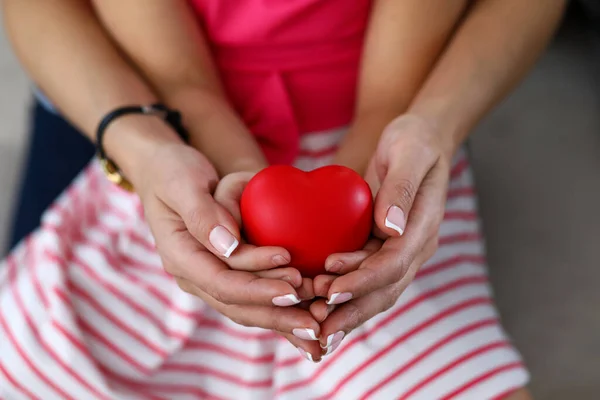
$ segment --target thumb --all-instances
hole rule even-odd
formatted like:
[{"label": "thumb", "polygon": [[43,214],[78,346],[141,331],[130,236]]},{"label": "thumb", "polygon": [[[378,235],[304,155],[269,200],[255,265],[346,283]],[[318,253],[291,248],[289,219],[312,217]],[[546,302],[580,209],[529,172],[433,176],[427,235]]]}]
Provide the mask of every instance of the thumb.
[{"label": "thumb", "polygon": [[208,186],[187,180],[185,184],[179,185],[176,193],[170,193],[167,205],[180,216],[190,234],[206,248],[214,254],[221,257],[228,258],[236,250],[240,243],[240,229],[235,219],[227,209],[215,201]]},{"label": "thumb", "polygon": [[240,207],[240,203],[243,191],[250,180],[255,174],[254,172],[240,172],[227,175],[220,181],[213,196],[216,202],[225,208],[232,216],[240,227],[242,224]]},{"label": "thumb", "polygon": [[381,231],[390,236],[400,236],[404,234],[410,212],[418,192],[420,185],[433,164],[426,161],[415,151],[404,151],[400,154],[390,149],[388,153],[395,153],[389,163],[384,175],[381,180],[381,186],[376,197],[374,215],[376,225]]}]

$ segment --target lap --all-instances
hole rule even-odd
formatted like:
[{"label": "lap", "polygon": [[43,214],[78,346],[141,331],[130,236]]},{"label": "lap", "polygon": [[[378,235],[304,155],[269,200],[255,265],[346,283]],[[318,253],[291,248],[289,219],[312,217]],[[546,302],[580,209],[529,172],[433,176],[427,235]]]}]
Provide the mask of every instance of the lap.
[{"label": "lap", "polygon": [[321,398],[442,398],[446,396],[479,399],[507,394],[527,384],[527,374],[500,325],[489,288],[470,173],[463,154],[456,161],[449,196],[447,214],[440,231],[440,250],[425,266],[395,306],[352,332],[335,352],[318,365],[307,362],[289,344],[270,332],[238,326],[196,299],[180,291],[171,278],[163,272],[137,198],[109,185],[94,163],[44,216],[42,227],[7,259],[8,268],[0,268],[0,354],[0,387],[13,397],[27,399],[27,393],[42,398],[269,398],[292,399]]}]

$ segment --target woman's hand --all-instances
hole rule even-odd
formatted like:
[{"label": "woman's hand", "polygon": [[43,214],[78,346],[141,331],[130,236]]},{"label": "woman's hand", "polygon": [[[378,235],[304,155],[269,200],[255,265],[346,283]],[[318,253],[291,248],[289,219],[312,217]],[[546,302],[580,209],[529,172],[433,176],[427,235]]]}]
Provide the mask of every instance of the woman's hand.
[{"label": "woman's hand", "polygon": [[182,289],[200,298],[234,321],[245,326],[259,327],[276,331],[288,338],[294,345],[312,353],[315,359],[321,354],[316,340],[320,333],[319,325],[307,310],[291,306],[298,304],[303,296],[314,296],[302,289],[302,281],[298,271],[291,268],[273,268],[287,264],[291,257],[285,249],[274,247],[256,247],[241,243],[239,228],[235,218],[213,198],[213,193],[219,180],[215,170],[204,156],[194,149],[181,143],[168,143],[157,147],[136,170],[133,181],[143,204],[147,220],[155,238],[157,250],[163,262],[165,270],[175,278]]},{"label": "woman's hand", "polygon": [[327,259],[326,269],[343,275],[336,277],[325,275],[315,277],[314,288],[317,296],[326,296],[328,302],[316,303],[311,309],[313,315],[323,314],[326,305],[337,305],[335,310],[321,323],[321,344],[327,354],[338,346],[343,336],[374,316],[392,307],[421,267],[437,250],[439,226],[443,218],[449,174],[451,147],[441,140],[434,126],[415,116],[406,115],[396,119],[385,129],[369,167],[366,178],[375,194],[375,236],[386,240],[380,247],[375,240],[363,250],[357,253],[333,255]]}]

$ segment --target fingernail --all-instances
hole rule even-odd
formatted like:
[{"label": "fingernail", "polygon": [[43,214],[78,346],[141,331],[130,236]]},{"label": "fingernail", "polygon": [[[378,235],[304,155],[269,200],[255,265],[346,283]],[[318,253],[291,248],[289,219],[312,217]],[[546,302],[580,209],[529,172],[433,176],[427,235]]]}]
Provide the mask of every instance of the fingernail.
[{"label": "fingernail", "polygon": [[316,336],[315,331],[312,329],[301,328],[297,328],[292,331],[293,335],[301,339],[306,340],[310,340],[315,341],[319,339]]},{"label": "fingernail", "polygon": [[332,344],[332,346],[328,347],[327,346],[327,350],[323,356],[326,356],[330,354],[338,348],[341,343],[341,340],[337,342]]},{"label": "fingernail", "polygon": [[350,300],[352,298],[352,294],[350,293],[345,292],[343,293],[336,293],[332,294],[327,302],[328,305],[331,305],[340,304]]},{"label": "fingernail", "polygon": [[312,354],[307,352],[301,348],[299,347],[297,348],[299,352],[303,357],[309,361],[314,362],[315,362],[313,359]]},{"label": "fingernail", "polygon": [[406,223],[406,218],[404,212],[397,206],[394,205],[389,208],[385,221],[385,226],[392,229],[396,231],[401,235],[403,235],[405,229]]},{"label": "fingernail", "polygon": [[321,348],[326,349],[324,348],[329,348],[338,343],[341,342],[345,335],[345,331],[339,331],[337,332],[329,335],[327,339],[326,345],[324,346],[321,345]]},{"label": "fingernail", "polygon": [[300,301],[295,294],[289,294],[287,295],[279,296],[272,299],[273,304],[277,306],[285,307],[295,305],[299,303],[300,303]]},{"label": "fingernail", "polygon": [[335,305],[333,304],[329,305],[328,305],[326,310],[327,314],[328,317],[334,310],[335,308]]},{"label": "fingernail", "polygon": [[328,267],[326,267],[326,270],[329,272],[335,273],[339,272],[342,268],[343,267],[343,263],[340,261],[336,261]]},{"label": "fingernail", "polygon": [[274,257],[273,255],[272,261],[275,266],[280,266],[288,264],[290,262],[286,258],[281,255],[275,255]]},{"label": "fingernail", "polygon": [[209,240],[212,246],[226,258],[229,258],[232,253],[239,246],[239,241],[224,227],[219,225],[212,230],[209,235]]}]

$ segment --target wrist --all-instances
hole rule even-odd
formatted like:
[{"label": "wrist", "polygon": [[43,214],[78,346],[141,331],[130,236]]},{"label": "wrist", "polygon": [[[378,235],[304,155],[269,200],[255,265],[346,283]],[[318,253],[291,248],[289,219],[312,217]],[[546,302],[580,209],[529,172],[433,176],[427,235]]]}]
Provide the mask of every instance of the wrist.
[{"label": "wrist", "polygon": [[460,127],[460,125],[452,118],[447,118],[445,113],[435,107],[427,107],[423,105],[416,104],[406,113],[421,120],[431,128],[439,143],[443,155],[450,161],[467,136]]},{"label": "wrist", "polygon": [[108,127],[104,137],[104,147],[108,156],[114,161],[127,179],[136,187],[141,180],[141,176],[146,168],[147,163],[160,148],[168,145],[184,143],[174,130],[164,121],[160,117],[138,114],[130,114],[117,119]]}]

